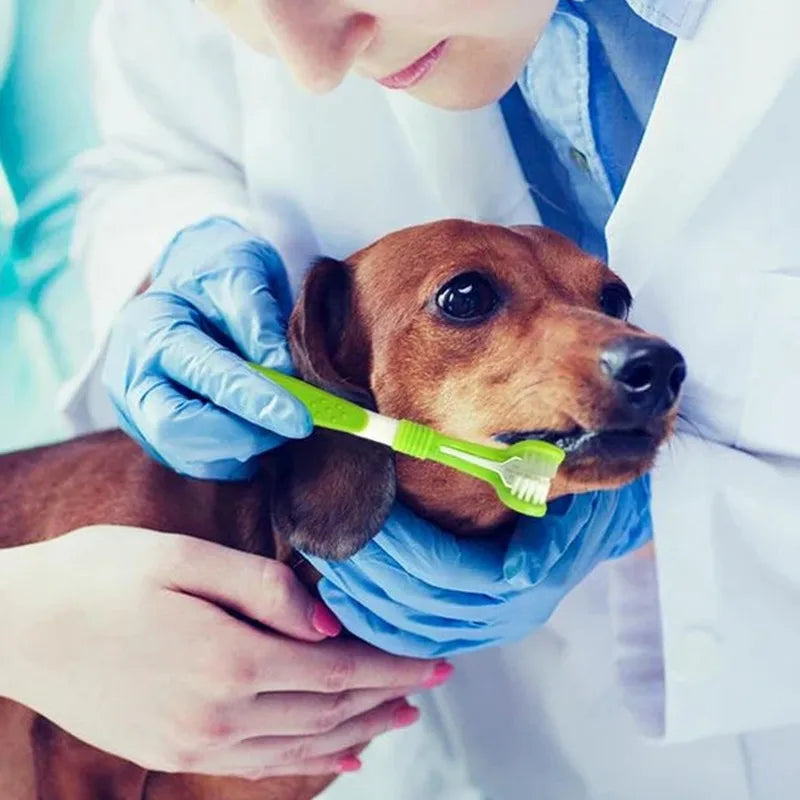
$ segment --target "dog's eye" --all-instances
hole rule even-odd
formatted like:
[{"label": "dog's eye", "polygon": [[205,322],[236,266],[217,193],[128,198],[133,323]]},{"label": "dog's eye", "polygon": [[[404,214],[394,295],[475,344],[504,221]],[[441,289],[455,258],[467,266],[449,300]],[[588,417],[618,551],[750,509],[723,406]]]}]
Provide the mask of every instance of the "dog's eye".
[{"label": "dog's eye", "polygon": [[632,300],[629,290],[623,284],[616,283],[606,285],[601,292],[600,300],[600,304],[604,313],[612,317],[623,320],[627,320],[631,305]]},{"label": "dog's eye", "polygon": [[476,321],[487,317],[497,306],[500,298],[489,280],[478,272],[467,272],[455,277],[439,290],[436,296],[436,305],[447,318],[460,321]]}]

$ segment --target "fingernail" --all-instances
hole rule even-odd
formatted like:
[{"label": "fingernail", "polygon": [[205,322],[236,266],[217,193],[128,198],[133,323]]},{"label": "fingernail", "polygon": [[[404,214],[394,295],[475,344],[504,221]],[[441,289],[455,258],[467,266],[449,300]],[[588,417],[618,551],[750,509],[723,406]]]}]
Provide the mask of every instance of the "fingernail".
[{"label": "fingernail", "polygon": [[314,608],[311,618],[311,622],[314,629],[328,637],[336,637],[342,632],[342,625],[329,609],[322,603],[318,601],[314,603]]},{"label": "fingernail", "polygon": [[448,680],[454,671],[454,667],[449,663],[445,661],[440,661],[435,666],[430,676],[421,685],[426,688],[433,688],[442,684]]},{"label": "fingernail", "polygon": [[337,767],[337,771],[342,773],[353,772],[360,770],[362,766],[361,760],[354,756],[346,756],[339,760]]},{"label": "fingernail", "polygon": [[393,713],[392,722],[393,729],[405,728],[415,723],[420,718],[420,710],[417,708],[406,703]]}]

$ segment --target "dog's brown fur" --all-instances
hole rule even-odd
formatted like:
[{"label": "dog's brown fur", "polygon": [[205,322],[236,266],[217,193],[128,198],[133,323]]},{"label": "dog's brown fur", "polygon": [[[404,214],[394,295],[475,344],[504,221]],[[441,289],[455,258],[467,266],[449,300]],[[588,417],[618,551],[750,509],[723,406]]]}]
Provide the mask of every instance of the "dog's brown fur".
[{"label": "dog's brown fur", "polygon": [[[558,235],[541,228],[508,229],[459,221],[447,221],[394,233],[344,262],[321,260],[310,273],[289,330],[297,371],[307,380],[387,414],[418,420],[457,437],[490,443],[500,432],[607,428],[621,415],[613,385],[598,366],[600,352],[619,337],[652,337],[601,312],[598,299],[603,286],[620,279]],[[430,520],[463,534],[487,534],[514,518],[487,485],[435,464],[393,457],[387,448],[319,429],[309,439],[289,444],[265,457],[262,477],[249,484],[202,482],[179,476],[153,461],[120,432],[109,432],[0,458],[0,547],[55,537],[89,524],[112,523],[179,532],[267,556],[288,560],[293,546],[337,559],[351,554],[378,530],[396,495]],[[260,782],[151,773],[82,744],[36,714],[10,702],[0,701],[0,796],[5,800],[212,800],[306,800],[317,795],[334,777],[268,779]],[[553,487],[552,496],[621,484],[646,471],[672,424],[674,408],[651,422],[653,447],[636,457],[567,460]],[[502,301],[498,311],[479,325],[455,325],[443,319],[434,302],[437,290],[457,273],[480,271],[499,288]]]}]

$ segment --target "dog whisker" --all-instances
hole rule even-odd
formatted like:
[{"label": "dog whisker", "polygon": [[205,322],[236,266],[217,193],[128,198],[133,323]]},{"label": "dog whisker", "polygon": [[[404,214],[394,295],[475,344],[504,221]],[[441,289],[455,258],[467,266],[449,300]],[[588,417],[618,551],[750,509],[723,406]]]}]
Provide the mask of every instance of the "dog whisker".
[{"label": "dog whisker", "polygon": [[697,423],[684,414],[679,411],[677,414],[677,419],[692,429],[692,430],[697,437],[702,440],[708,440],[708,438],[702,431]]}]

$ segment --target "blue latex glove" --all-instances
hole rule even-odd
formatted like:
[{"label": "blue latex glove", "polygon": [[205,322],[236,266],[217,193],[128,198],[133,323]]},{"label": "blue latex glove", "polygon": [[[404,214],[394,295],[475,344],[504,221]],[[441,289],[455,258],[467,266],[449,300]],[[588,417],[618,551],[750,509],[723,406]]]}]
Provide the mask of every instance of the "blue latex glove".
[{"label": "blue latex glove", "polygon": [[301,437],[310,434],[313,425],[305,407],[285,390],[249,369],[242,358],[287,372],[292,368],[285,328],[291,309],[291,296],[283,264],[275,250],[227,218],[213,218],[179,232],[157,264],[150,287],[125,307],[111,333],[103,377],[124,429],[154,457],[182,473],[196,477],[222,480],[247,478],[254,472],[254,457],[280,444],[284,437]]},{"label": "blue latex glove", "polygon": [[435,658],[517,640],[546,621],[566,594],[603,560],[616,557],[644,544],[650,538],[649,479],[645,477],[619,490],[588,493],[551,502],[547,516],[541,519],[522,518],[510,538],[457,538],[418,518],[398,504],[380,533],[348,561],[336,563],[306,556],[325,578],[318,585],[323,599],[350,632],[379,648],[400,655]]}]

